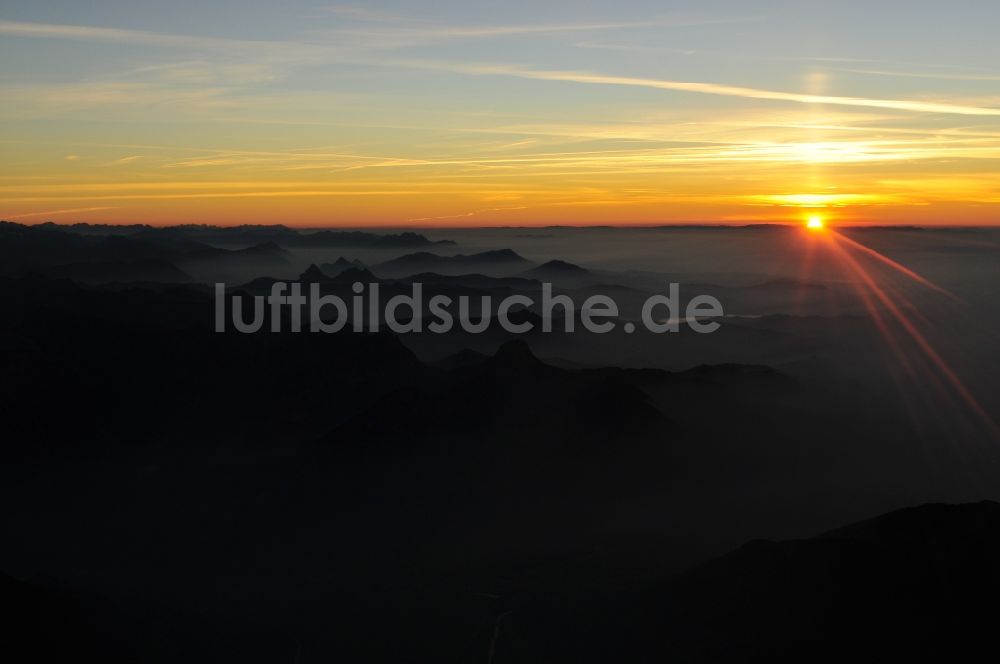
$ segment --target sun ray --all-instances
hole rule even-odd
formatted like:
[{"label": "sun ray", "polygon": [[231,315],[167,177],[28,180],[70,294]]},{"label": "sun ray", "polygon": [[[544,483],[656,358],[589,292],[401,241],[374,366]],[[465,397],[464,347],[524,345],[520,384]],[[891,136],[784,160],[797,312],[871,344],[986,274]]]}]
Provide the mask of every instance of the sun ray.
[{"label": "sun ray", "polygon": [[[829,245],[837,254],[841,260],[860,281],[864,288],[863,303],[898,358],[905,363],[909,371],[913,372],[912,363],[900,351],[900,347],[875,303],[879,304],[902,329],[966,405],[996,437],[1000,439],[1000,428],[944,358],[925,337],[910,318],[870,273],[840,244],[844,238],[843,234],[835,233],[827,236]],[[857,243],[852,241],[844,244],[853,247]]]},{"label": "sun ray", "polygon": [[925,286],[956,301],[965,303],[960,298],[950,291],[938,285],[909,268],[871,248],[864,245],[839,232],[834,231],[839,239],[847,243],[853,248],[863,252],[899,272]]}]

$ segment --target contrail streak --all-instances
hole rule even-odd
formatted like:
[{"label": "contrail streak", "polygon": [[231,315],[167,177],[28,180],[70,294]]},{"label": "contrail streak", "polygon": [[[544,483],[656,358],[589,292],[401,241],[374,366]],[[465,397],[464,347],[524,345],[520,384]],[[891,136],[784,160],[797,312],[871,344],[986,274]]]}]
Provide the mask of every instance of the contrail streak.
[{"label": "contrail streak", "polygon": [[399,66],[444,70],[477,75],[498,75],[537,80],[560,81],[580,83],[638,87],[755,99],[782,101],[806,104],[819,104],[877,108],[925,113],[982,116],[1000,116],[1000,109],[994,108],[908,100],[876,99],[859,97],[819,95],[735,86],[704,82],[695,82],[608,75],[585,72],[550,70],[539,70],[503,65],[465,65],[429,62],[399,62]]}]

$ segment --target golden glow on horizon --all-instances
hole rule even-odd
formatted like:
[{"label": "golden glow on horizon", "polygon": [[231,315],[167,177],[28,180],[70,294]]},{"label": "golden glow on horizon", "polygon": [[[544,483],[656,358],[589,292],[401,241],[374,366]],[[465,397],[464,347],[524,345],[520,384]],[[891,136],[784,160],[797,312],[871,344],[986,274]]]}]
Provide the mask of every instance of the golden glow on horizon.
[{"label": "golden glow on horizon", "polygon": [[813,215],[808,218],[806,223],[806,227],[811,230],[816,231],[823,230],[825,227],[825,223],[822,217],[817,215]]},{"label": "golden glow on horizon", "polygon": [[[805,62],[796,52],[756,69],[752,81],[725,80],[739,70],[725,56],[689,54],[668,80],[641,75],[631,57],[605,52],[600,71],[570,71],[563,66],[590,51],[574,39],[562,44],[548,30],[475,27],[455,33],[441,26],[409,44],[428,24],[407,19],[383,35],[377,25],[354,26],[339,37],[382,34],[377,49],[349,40],[318,41],[293,30],[289,41],[267,40],[267,25],[253,31],[253,41],[121,28],[109,14],[106,26],[0,21],[0,28],[14,57],[0,64],[0,147],[0,219],[25,222],[281,224],[296,226],[356,226],[649,225],[679,223],[800,223],[810,211],[826,211],[840,223],[1000,224],[1000,109],[995,95],[971,78],[935,88],[934,78],[885,78],[877,96],[868,96],[871,74],[851,73],[828,62]],[[506,35],[516,41],[521,66],[487,62]],[[70,52],[81,57],[69,79],[62,61],[40,62]],[[422,39],[448,42],[439,54]],[[482,51],[486,39],[501,40]]]}]

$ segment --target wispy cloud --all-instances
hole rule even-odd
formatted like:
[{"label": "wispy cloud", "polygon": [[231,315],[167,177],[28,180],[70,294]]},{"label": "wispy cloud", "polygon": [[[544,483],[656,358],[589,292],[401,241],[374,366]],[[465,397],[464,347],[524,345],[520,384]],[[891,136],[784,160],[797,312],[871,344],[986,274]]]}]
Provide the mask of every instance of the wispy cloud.
[{"label": "wispy cloud", "polygon": [[334,15],[367,22],[384,23],[397,23],[412,20],[412,18],[404,14],[372,9],[368,7],[356,5],[338,4],[330,6],[324,8],[327,13]]},{"label": "wispy cloud", "polygon": [[695,49],[680,49],[663,46],[655,46],[635,44],[607,43],[595,41],[578,41],[573,44],[576,48],[630,52],[639,52],[668,53],[689,56],[697,55],[699,51]]},{"label": "wispy cloud", "polygon": [[[638,87],[712,95],[807,104],[848,106],[922,113],[980,116],[1000,116],[999,108],[920,100],[891,99],[813,94],[714,83],[612,75],[580,71],[546,70],[509,65],[467,64],[440,62],[367,60],[371,65],[412,67],[478,75],[497,75],[528,79],[602,85]],[[290,60],[326,61],[346,54],[345,47],[327,43],[278,42],[197,37],[98,27],[28,23],[0,21],[0,34],[164,46],[179,49],[253,53],[258,62],[260,57]],[[654,22],[641,23],[565,24],[506,26],[426,26],[367,30],[363,29],[335,31],[327,34],[352,35],[371,48],[385,48],[429,40],[557,33],[629,28],[649,25]],[[162,69],[170,76],[193,83],[204,83],[221,74],[205,66],[187,63],[170,65]],[[232,65],[230,73],[259,80],[273,74],[260,64]],[[121,91],[105,90],[88,94],[121,97]],[[661,23],[671,24],[671,20],[665,19]]]},{"label": "wispy cloud", "polygon": [[281,67],[264,62],[241,61],[237,62],[201,60],[188,60],[141,67],[126,72],[124,77],[152,78],[165,83],[184,85],[203,85],[224,84],[238,86],[267,84],[281,80],[286,75]]},{"label": "wispy cloud", "polygon": [[[1000,190],[993,166],[1000,157],[1000,98],[973,95],[992,92],[987,85],[866,80],[860,76],[891,76],[976,82],[1000,80],[987,69],[861,59],[797,57],[801,42],[741,56],[741,30],[705,29],[706,39],[669,38],[684,31],[663,28],[753,20],[699,15],[605,21],[577,10],[548,21],[463,24],[453,15],[439,19],[367,10],[361,5],[314,10],[295,37],[255,39],[261,32],[234,33],[228,24],[219,34],[252,37],[233,39],[89,26],[0,21],[0,38],[20,49],[30,39],[90,42],[112,46],[79,49],[80,65],[63,71],[55,60],[35,69],[5,67],[3,118],[17,119],[3,135],[7,176],[0,174],[1,206],[29,217],[96,212],[120,205],[108,218],[240,209],[255,218],[292,209],[324,218],[336,206],[361,219],[488,222],[509,217],[540,220],[571,210],[607,218],[625,205],[651,218],[700,210],[720,218],[737,206],[863,206],[880,215],[879,207],[958,201],[993,205]],[[941,95],[934,99],[911,91],[918,88]],[[78,163],[63,159],[68,152],[84,156]],[[684,65],[684,73],[661,73]]]},{"label": "wispy cloud", "polygon": [[498,207],[475,210],[467,212],[453,214],[423,217],[415,217],[406,220],[409,222],[419,222],[467,219],[495,213],[522,210],[528,209],[529,206],[512,206],[510,207]]},{"label": "wispy cloud", "polygon": [[76,40],[164,47],[182,49],[205,50],[209,51],[258,49],[284,43],[269,41],[241,40],[224,38],[212,38],[103,27],[6,21],[0,21],[0,33],[9,36]]},{"label": "wispy cloud", "polygon": [[670,16],[639,21],[605,22],[570,22],[546,24],[512,24],[506,25],[476,24],[466,25],[431,23],[415,19],[385,17],[377,21],[361,10],[340,7],[340,13],[357,18],[364,17],[361,24],[348,27],[315,28],[307,33],[308,41],[253,40],[183,35],[107,27],[4,21],[0,21],[0,34],[16,37],[59,39],[151,46],[199,52],[219,52],[249,55],[277,60],[314,60],[363,51],[381,50],[446,41],[570,33],[577,33],[719,24],[754,20],[746,17]]},{"label": "wispy cloud", "polygon": [[52,112],[63,113],[82,108],[108,106],[121,107],[146,107],[153,108],[178,107],[187,110],[214,108],[231,108],[239,103],[226,88],[198,86],[170,86],[147,83],[119,81],[94,81],[90,82],[3,87],[3,92],[7,106],[0,109],[0,115],[20,117],[24,115],[27,109],[33,113]]},{"label": "wispy cloud", "polygon": [[110,210],[119,208],[113,206],[100,206],[96,207],[75,208],[52,210],[45,211],[10,215],[4,215],[6,219],[19,219],[43,216],[54,216],[66,214],[79,213]]},{"label": "wispy cloud", "polygon": [[592,23],[534,24],[512,25],[422,25],[393,28],[354,28],[331,31],[323,34],[343,36],[348,35],[367,38],[380,38],[386,41],[381,44],[403,45],[450,40],[538,35],[548,35],[564,33],[593,32],[675,26],[677,27],[717,22],[702,20],[662,20],[660,21]]},{"label": "wispy cloud", "polygon": [[496,75],[538,80],[604,85],[638,87],[752,99],[781,101],[806,104],[850,106],[905,111],[909,112],[982,116],[1000,116],[1000,108],[978,107],[937,102],[807,94],[728,85],[706,82],[696,82],[609,75],[586,72],[531,69],[507,65],[468,65],[453,63],[429,62],[407,62],[399,65],[418,68],[437,69],[477,75]]},{"label": "wispy cloud", "polygon": [[944,80],[963,81],[1000,81],[1000,74],[989,74],[961,73],[934,71],[925,71],[921,72],[877,69],[851,68],[832,68],[836,71],[866,75],[911,78]]}]

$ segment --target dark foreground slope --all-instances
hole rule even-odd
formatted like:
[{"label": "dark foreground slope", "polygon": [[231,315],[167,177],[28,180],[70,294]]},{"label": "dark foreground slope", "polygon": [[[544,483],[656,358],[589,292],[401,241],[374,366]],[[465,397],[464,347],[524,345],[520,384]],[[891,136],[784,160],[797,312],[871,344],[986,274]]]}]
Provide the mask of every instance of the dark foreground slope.
[{"label": "dark foreground slope", "polygon": [[961,505],[931,504],[905,509],[807,539],[782,541],[753,541],[727,555],[630,595],[609,593],[593,603],[541,601],[531,606],[512,607],[504,618],[494,662],[781,662],[976,662],[995,648],[995,629],[1000,613],[995,597],[1000,590],[1000,504],[988,501]]},{"label": "dark foreground slope", "polygon": [[646,605],[651,615],[661,618],[665,628],[656,640],[666,657],[729,661],[860,661],[972,661],[992,649],[1000,612],[996,599],[1000,586],[1000,503],[984,502],[959,505],[934,504],[905,509],[805,540],[750,543],[731,554],[680,577]]},{"label": "dark foreground slope", "polygon": [[[142,606],[124,607],[103,597],[64,588],[50,581],[26,582],[0,575],[0,604],[6,615],[4,648],[11,652],[31,653],[33,662],[85,657],[108,662],[274,662],[329,661],[329,657],[350,656],[352,661],[421,661],[433,651],[436,661],[531,662],[794,662],[977,661],[992,649],[1000,609],[994,601],[1000,587],[1000,503],[957,505],[933,504],[901,510],[809,539],[773,542],[755,541],[666,582],[627,593],[612,587],[583,599],[535,595],[516,599],[485,592],[465,609],[470,630],[454,643],[429,645],[447,634],[429,631],[438,608],[412,606],[402,613],[392,605],[354,604],[354,611],[378,613],[382,623],[363,627],[361,633],[343,631],[351,623],[329,607],[327,640],[282,629],[230,625]],[[347,601],[344,595],[329,595],[330,604]],[[355,642],[371,638],[366,647]]]}]

